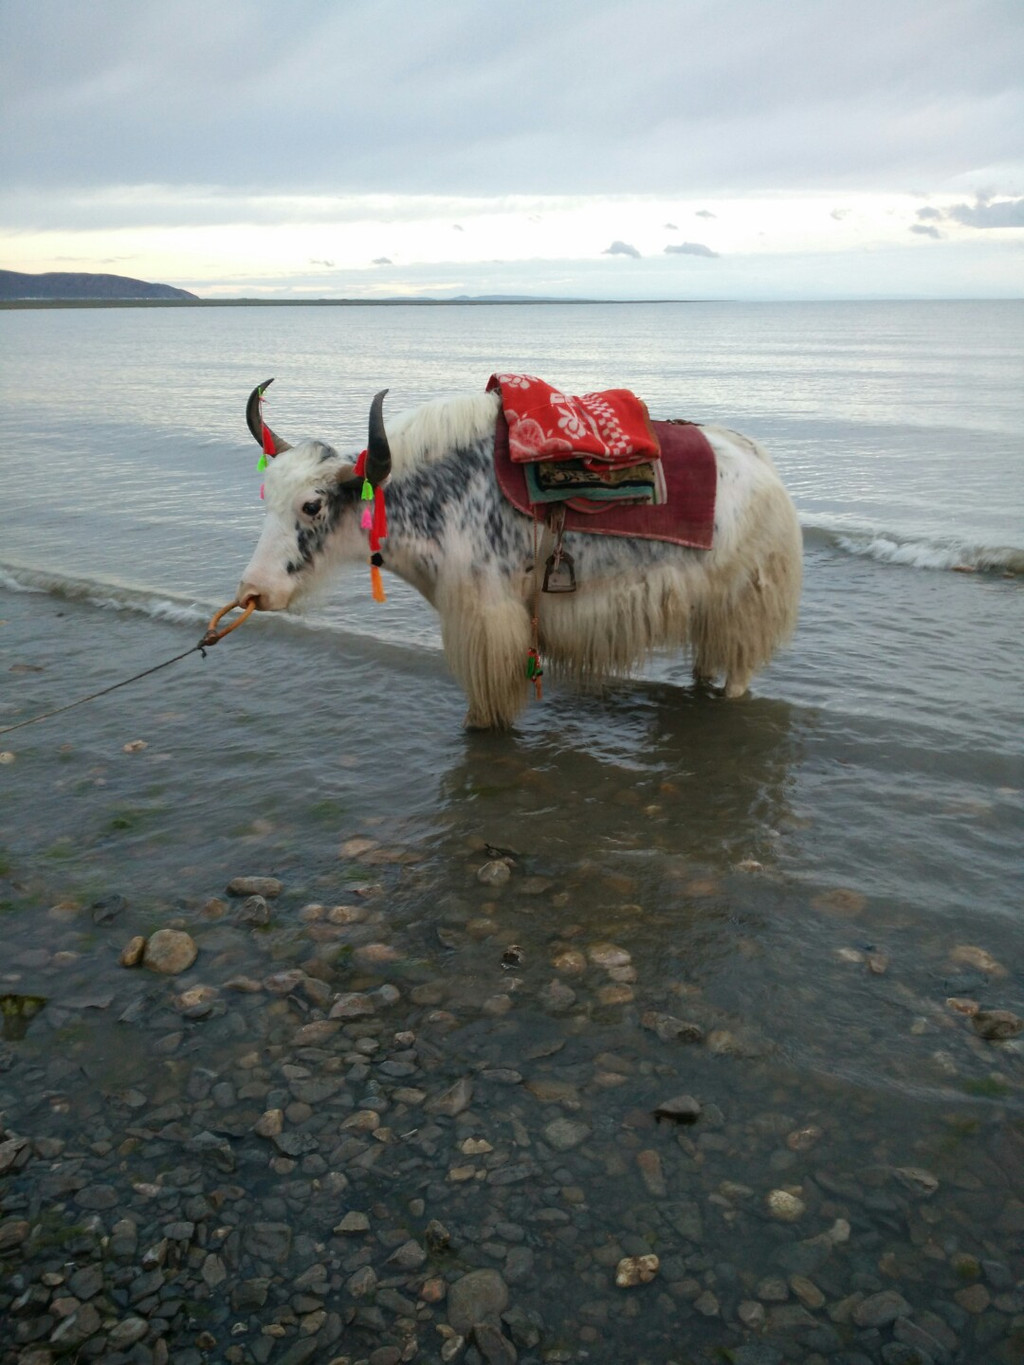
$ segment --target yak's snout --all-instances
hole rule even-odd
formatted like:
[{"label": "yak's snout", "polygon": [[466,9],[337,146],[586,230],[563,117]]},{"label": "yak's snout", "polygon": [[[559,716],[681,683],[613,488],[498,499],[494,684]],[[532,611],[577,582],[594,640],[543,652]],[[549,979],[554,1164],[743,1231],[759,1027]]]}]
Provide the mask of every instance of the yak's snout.
[{"label": "yak's snout", "polygon": [[244,579],[239,585],[236,597],[237,604],[242,608],[253,602],[257,611],[281,611],[287,608],[291,599],[291,592],[275,591],[266,587],[262,588]]}]

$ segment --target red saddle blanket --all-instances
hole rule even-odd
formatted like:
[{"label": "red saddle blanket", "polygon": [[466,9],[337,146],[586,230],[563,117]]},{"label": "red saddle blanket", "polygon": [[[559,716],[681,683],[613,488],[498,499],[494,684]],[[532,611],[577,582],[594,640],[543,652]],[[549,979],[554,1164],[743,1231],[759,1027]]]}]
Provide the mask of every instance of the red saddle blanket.
[{"label": "red saddle blanket", "polygon": [[[660,448],[667,495],[664,505],[611,505],[607,511],[583,512],[567,509],[564,525],[566,530],[660,540],[700,549],[712,548],[717,472],[714,452],[699,426],[689,423],[655,422],[651,425]],[[502,491],[516,509],[529,516],[540,516],[551,504],[531,505],[523,463],[514,463],[509,450],[509,425],[500,409],[496,420],[494,460],[497,479]]]},{"label": "red saddle blanket", "polygon": [[660,450],[644,403],[628,389],[614,389],[574,397],[531,375],[501,373],[490,376],[486,390],[499,389],[503,413],[509,425],[509,449],[512,462],[556,461],[579,457],[588,468],[639,464],[657,458]]}]

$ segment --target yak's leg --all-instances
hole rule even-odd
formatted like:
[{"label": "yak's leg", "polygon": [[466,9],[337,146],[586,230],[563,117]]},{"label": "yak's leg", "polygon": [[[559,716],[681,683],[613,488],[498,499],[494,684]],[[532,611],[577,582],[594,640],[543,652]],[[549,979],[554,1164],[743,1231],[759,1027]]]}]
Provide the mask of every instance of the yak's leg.
[{"label": "yak's leg", "polygon": [[470,729],[505,729],[511,726],[527,701],[526,665],[530,646],[530,622],[526,606],[499,581],[475,577],[458,584],[448,584],[439,592],[437,603],[441,615],[442,635],[446,659],[470,702],[465,724]]},{"label": "yak's leg", "polygon": [[743,696],[748,692],[754,669],[736,668],[729,671],[726,676],[724,691],[725,696],[731,699]]}]

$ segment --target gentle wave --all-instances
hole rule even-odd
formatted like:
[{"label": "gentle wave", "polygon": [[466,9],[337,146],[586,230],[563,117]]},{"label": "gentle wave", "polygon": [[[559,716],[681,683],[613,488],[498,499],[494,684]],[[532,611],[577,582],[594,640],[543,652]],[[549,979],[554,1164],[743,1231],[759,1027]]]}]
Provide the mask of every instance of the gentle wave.
[{"label": "gentle wave", "polygon": [[203,606],[188,598],[134,588],[111,580],[81,578],[9,564],[0,564],[0,588],[12,592],[41,593],[71,601],[82,602],[101,608],[134,611],[154,619],[178,624],[205,623],[212,609]]},{"label": "gentle wave", "polygon": [[[83,578],[39,570],[22,565],[0,562],[0,591],[45,594],[65,601],[83,603],[103,610],[130,611],[154,620],[179,625],[206,625],[220,603],[202,603],[193,598],[131,586],[112,580]],[[411,649],[418,653],[440,653],[440,644],[414,623],[407,623],[400,639],[395,640],[393,628],[371,621],[367,624],[332,616],[328,605],[324,610],[264,614],[259,619],[259,628],[311,632],[364,640],[401,652]]]},{"label": "gentle wave", "polygon": [[855,556],[920,570],[991,574],[1014,576],[1024,575],[1024,549],[1008,546],[988,546],[972,544],[952,537],[915,537],[880,531],[852,531],[813,523],[803,525],[805,542],[822,545]]}]

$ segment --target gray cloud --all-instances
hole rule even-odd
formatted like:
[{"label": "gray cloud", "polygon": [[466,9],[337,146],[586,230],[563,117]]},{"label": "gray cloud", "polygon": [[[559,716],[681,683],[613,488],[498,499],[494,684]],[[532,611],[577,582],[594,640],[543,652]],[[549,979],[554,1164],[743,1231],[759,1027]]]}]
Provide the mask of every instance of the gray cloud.
[{"label": "gray cloud", "polygon": [[973,206],[966,204],[955,206],[949,210],[948,217],[963,225],[982,229],[997,228],[1024,227],[1024,198],[1013,200],[999,200],[987,202],[981,199]]},{"label": "gray cloud", "polygon": [[695,211],[695,216],[707,219],[714,219],[718,216],[714,212],[703,209]]},{"label": "gray cloud", "polygon": [[674,223],[670,222],[666,222],[664,225],[664,230],[671,231],[677,231],[679,230],[678,226]]},{"label": "gray cloud", "polygon": [[309,262],[311,265],[322,266],[328,268],[334,268],[335,262],[331,260],[310,258]]},{"label": "gray cloud", "polygon": [[373,259],[372,264],[378,266],[388,266],[393,265],[393,261],[386,256],[382,256]]},{"label": "gray cloud", "polygon": [[665,254],[676,254],[712,258],[717,258],[719,254],[703,244],[686,242],[679,244],[669,244],[664,249]]},{"label": "gray cloud", "polygon": [[637,259],[641,259],[641,254],[637,248],[631,244],[616,239],[609,247],[604,250],[602,254],[621,255],[632,257]]},{"label": "gray cloud", "polygon": [[941,211],[932,207],[926,207],[917,211],[917,218],[922,221],[941,221],[944,215]]},{"label": "gray cloud", "polygon": [[916,234],[936,239],[941,239],[943,234],[933,225],[917,223],[910,226],[909,231]]},{"label": "gray cloud", "polygon": [[[58,194],[115,185],[204,186],[231,194],[431,193],[435,194],[574,193],[737,194],[827,187],[894,189],[952,179],[971,166],[993,180],[993,167],[1018,164],[1024,113],[1024,30],[1017,5],[1002,0],[973,0],[970,5],[921,0],[864,0],[856,7],[791,0],[783,24],[764,0],[635,0],[624,31],[620,0],[524,0],[505,18],[499,41],[474,0],[427,7],[410,0],[293,1],[286,13],[262,0],[168,0],[149,6],[130,0],[0,5],[0,72],[5,98],[5,135],[0,152],[0,183]],[[691,79],[679,80],[677,53],[685,49],[693,59]]]}]

